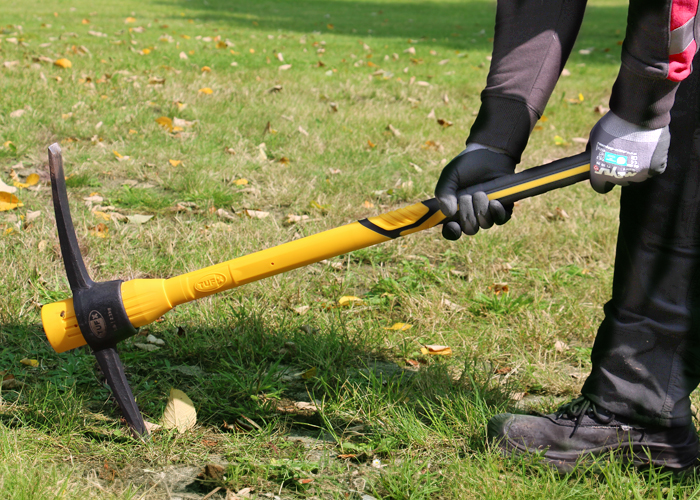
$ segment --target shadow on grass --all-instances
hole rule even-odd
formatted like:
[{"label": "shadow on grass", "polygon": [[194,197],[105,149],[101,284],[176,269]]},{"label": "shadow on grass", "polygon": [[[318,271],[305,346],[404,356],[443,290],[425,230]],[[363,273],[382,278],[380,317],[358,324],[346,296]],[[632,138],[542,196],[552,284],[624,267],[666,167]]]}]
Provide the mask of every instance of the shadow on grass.
[{"label": "shadow on grass", "polygon": [[[185,14],[216,26],[226,25],[232,29],[244,28],[268,32],[275,30],[288,33],[345,35],[367,41],[396,39],[414,43],[425,41],[462,51],[478,50],[491,51],[495,12],[495,2],[477,0],[467,1],[383,1],[319,0],[273,0],[252,2],[247,0],[179,0],[165,1],[161,0],[162,4],[186,10]],[[619,57],[607,57],[606,50],[615,54],[619,53],[618,41],[625,35],[619,28],[626,24],[627,4],[621,1],[621,5],[589,6],[579,40],[579,45],[597,47],[598,51],[587,57],[586,61],[595,64],[619,64]],[[171,17],[181,19],[179,11]]]},{"label": "shadow on grass", "polygon": [[[340,315],[326,314],[313,319],[281,314],[267,320],[262,315],[271,304],[222,310],[208,327],[186,325],[174,331],[153,330],[167,345],[156,352],[145,352],[133,344],[146,342],[142,336],[120,344],[120,354],[139,406],[148,420],[157,421],[162,414],[170,387],[182,389],[196,402],[199,423],[216,427],[247,417],[276,432],[294,427],[329,431],[345,441],[344,430],[358,418],[372,431],[363,442],[374,449],[402,447],[411,442],[428,442],[430,433],[465,436],[469,448],[483,447],[483,430],[488,416],[508,406],[508,390],[493,383],[491,368],[469,360],[461,367],[427,357],[420,371],[409,371],[392,360],[384,347],[382,334],[375,329],[348,327]],[[89,350],[85,347],[57,355],[32,325],[4,326],[8,334],[0,359],[4,366],[16,367],[15,375],[24,385],[22,389],[2,396],[17,406],[12,424],[54,433],[92,432],[83,416],[92,422],[94,414],[104,414],[118,421],[121,415]],[[18,361],[23,357],[36,357],[41,361],[38,368],[25,367]],[[320,411],[295,411],[295,402],[314,403]],[[376,423],[383,418],[393,421],[388,428]]]}]

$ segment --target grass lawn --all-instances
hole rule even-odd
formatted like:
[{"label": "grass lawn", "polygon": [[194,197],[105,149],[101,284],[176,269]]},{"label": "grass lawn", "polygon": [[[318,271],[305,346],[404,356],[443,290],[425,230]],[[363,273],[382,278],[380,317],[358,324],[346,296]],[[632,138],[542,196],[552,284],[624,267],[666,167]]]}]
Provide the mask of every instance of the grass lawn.
[{"label": "grass lawn", "polygon": [[[39,306],[70,296],[55,229],[45,150],[54,141],[62,146],[72,213],[87,266],[96,280],[170,277],[429,198],[443,165],[463,148],[488,71],[495,2],[444,0],[276,0],[0,1],[0,179],[6,184],[39,182],[14,193],[23,206],[0,212],[0,374],[0,496],[7,499],[164,498],[338,498],[426,499],[431,498],[697,498],[700,488],[694,477],[679,479],[655,471],[640,473],[616,462],[564,479],[537,465],[537,458],[511,461],[490,450],[484,439],[487,418],[502,411],[549,411],[577,393],[590,368],[589,353],[611,286],[619,190],[602,197],[583,184],[517,203],[512,223],[454,242],[443,241],[437,228],[317,264],[179,307],[119,346],[120,354],[145,419],[159,422],[172,387],[185,391],[198,411],[197,425],[183,434],[160,429],[146,444],[130,437],[88,348],[57,355],[44,338]],[[580,152],[616,75],[626,13],[623,0],[591,0],[581,36],[543,118],[533,134],[521,166],[527,167]],[[451,347],[452,356],[424,355],[420,348],[433,343]],[[362,299],[341,307],[341,297]],[[149,334],[165,343],[149,345]]]}]

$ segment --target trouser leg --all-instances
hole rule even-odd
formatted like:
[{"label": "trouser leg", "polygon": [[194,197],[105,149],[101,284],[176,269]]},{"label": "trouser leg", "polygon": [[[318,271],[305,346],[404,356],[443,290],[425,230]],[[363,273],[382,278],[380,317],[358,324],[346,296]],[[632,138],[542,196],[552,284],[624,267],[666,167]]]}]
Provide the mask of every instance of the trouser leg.
[{"label": "trouser leg", "polygon": [[687,425],[691,420],[689,395],[700,382],[700,71],[700,57],[695,57],[695,73],[681,83],[672,112],[669,162],[665,173],[641,183],[622,188],[619,232],[617,245],[612,298],[604,307],[605,318],[599,329],[592,352],[592,371],[581,392],[609,412],[648,425],[672,426]]}]

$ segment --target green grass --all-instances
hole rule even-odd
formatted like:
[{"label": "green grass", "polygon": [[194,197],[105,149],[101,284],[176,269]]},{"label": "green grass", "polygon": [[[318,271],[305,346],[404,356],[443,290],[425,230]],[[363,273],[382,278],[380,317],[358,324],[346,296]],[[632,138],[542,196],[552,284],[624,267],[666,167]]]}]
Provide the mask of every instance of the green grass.
[{"label": "green grass", "polygon": [[[546,412],[577,393],[590,367],[588,354],[610,290],[617,223],[618,195],[599,196],[584,184],[518,203],[511,223],[453,243],[443,240],[436,229],[343,256],[183,306],[141,331],[166,341],[161,350],[146,353],[134,344],[146,342],[142,335],[120,344],[120,353],[142,412],[153,423],[162,416],[170,386],[186,391],[198,410],[198,427],[184,434],[157,432],[147,444],[130,439],[92,355],[84,348],[60,355],[51,351],[40,326],[39,305],[70,296],[55,231],[47,172],[46,146],[57,141],[63,148],[71,208],[87,266],[95,280],[169,277],[431,197],[442,166],[461,149],[478,107],[488,68],[495,3],[474,1],[222,0],[0,2],[0,117],[0,179],[11,185],[12,169],[21,177],[39,172],[41,183],[16,193],[25,206],[0,213],[0,286],[0,370],[22,384],[0,392],[0,489],[3,498],[196,498],[222,487],[212,498],[245,488],[286,498],[345,498],[361,490],[378,498],[695,498],[700,490],[694,478],[631,470],[615,461],[564,479],[537,465],[537,459],[503,459],[485,444],[485,423],[493,414],[516,409],[515,393],[527,393],[523,405]],[[617,70],[626,6],[623,1],[593,0],[573,55],[523,158],[523,168],[577,153],[606,100]],[[100,218],[83,200],[96,194],[103,198],[101,212],[155,216],[143,225]],[[175,478],[210,463],[224,466],[224,475],[177,486]],[[219,218],[217,209],[240,215],[245,208],[269,212],[267,219]],[[423,344],[449,345],[452,357],[421,355]],[[155,120],[164,116],[188,121],[182,130],[165,130]],[[364,301],[350,308],[328,307],[347,294]],[[73,68],[62,69],[39,58],[69,58]],[[426,117],[431,111],[454,124],[446,129]],[[287,226],[287,214],[308,215],[308,221]],[[410,323],[409,331],[387,330],[394,323]],[[317,375],[307,380],[294,375],[314,368]],[[300,410],[297,402],[313,402],[316,410]],[[23,358],[39,360],[37,369],[20,363]],[[41,212],[32,223],[22,223],[30,211]],[[505,282],[509,293],[494,293]]]}]

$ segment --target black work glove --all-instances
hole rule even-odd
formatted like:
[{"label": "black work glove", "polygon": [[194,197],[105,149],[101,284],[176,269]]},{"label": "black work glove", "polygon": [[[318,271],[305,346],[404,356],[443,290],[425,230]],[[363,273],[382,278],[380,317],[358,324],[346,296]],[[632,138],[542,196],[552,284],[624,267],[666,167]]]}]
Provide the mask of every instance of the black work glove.
[{"label": "black work glove", "polygon": [[513,204],[504,205],[495,200],[488,200],[486,193],[478,192],[471,195],[463,195],[457,198],[457,191],[482,183],[487,182],[502,176],[513,174],[515,169],[515,161],[508,155],[477,146],[473,149],[474,145],[468,145],[467,149],[454,158],[443,170],[435,188],[435,194],[443,214],[449,218],[459,212],[458,221],[451,221],[443,224],[442,235],[449,240],[458,240],[462,232],[468,235],[475,235],[480,228],[487,229],[495,224],[500,225],[508,221],[512,214]]}]

